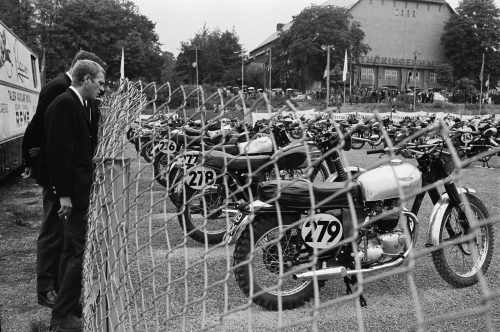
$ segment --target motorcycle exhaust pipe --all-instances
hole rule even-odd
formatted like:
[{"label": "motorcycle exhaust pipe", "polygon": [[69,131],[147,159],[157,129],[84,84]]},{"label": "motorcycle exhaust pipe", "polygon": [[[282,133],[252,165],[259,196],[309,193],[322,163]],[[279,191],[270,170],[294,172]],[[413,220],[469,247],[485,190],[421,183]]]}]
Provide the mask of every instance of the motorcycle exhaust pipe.
[{"label": "motorcycle exhaust pipe", "polygon": [[375,141],[372,139],[363,138],[357,137],[352,137],[351,135],[351,139],[354,141],[358,141],[369,142]]},{"label": "motorcycle exhaust pipe", "polygon": [[294,274],[293,277],[296,280],[312,280],[315,276],[319,280],[328,280],[341,277],[350,276],[360,273],[364,274],[378,271],[389,268],[395,267],[403,263],[407,256],[409,252],[402,257],[392,262],[385,264],[365,269],[355,270],[351,270],[347,271],[344,267],[333,267],[319,270],[311,271],[303,272],[305,273]]}]

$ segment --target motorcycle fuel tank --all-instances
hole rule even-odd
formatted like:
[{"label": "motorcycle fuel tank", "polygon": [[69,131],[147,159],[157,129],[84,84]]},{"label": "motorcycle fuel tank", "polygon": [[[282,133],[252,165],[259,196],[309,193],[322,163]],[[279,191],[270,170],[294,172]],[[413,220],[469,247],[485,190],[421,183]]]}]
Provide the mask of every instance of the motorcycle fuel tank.
[{"label": "motorcycle fuel tank", "polygon": [[396,198],[401,197],[400,187],[405,195],[414,194],[420,191],[422,184],[421,172],[414,166],[408,163],[404,163],[400,160],[392,160],[390,164],[379,167],[361,174],[358,179],[360,185],[361,197],[366,201],[376,201]]}]

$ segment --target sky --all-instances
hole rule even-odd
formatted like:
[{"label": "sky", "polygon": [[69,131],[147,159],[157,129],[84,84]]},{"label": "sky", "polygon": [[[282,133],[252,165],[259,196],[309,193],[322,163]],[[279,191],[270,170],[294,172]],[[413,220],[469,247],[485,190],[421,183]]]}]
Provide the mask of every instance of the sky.
[{"label": "sky", "polygon": [[[205,26],[211,31],[218,28],[222,31],[235,31],[240,38],[240,42],[247,53],[255,48],[275,31],[277,23],[287,23],[291,21],[293,16],[298,14],[305,8],[312,4],[319,5],[327,0],[130,0],[136,4],[141,14],[147,16],[156,26],[156,31],[159,36],[162,50],[172,52],[176,57],[180,50],[180,42],[188,41]],[[458,6],[459,0],[447,0],[453,9]],[[494,0],[496,5],[500,8],[500,0]]]}]

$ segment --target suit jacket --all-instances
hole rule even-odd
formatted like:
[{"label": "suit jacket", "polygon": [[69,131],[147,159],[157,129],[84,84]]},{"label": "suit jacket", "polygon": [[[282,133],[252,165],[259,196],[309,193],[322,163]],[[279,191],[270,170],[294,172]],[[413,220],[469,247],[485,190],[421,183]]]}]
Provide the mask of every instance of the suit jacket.
[{"label": "suit jacket", "polygon": [[62,197],[67,196],[71,197],[73,206],[79,208],[88,208],[90,193],[93,180],[93,157],[97,140],[94,136],[96,132],[91,122],[89,110],[82,105],[76,93],[69,88],[64,93],[58,96],[48,107],[45,116],[45,122],[47,135],[46,148],[46,154],[50,184],[54,190],[56,197]]},{"label": "suit jacket", "polygon": [[[48,107],[53,100],[59,95],[66,91],[66,90],[71,84],[71,80],[66,73],[61,73],[45,85],[41,90],[36,110],[34,115],[27,127],[24,136],[22,146],[23,162],[26,166],[30,166],[34,168],[33,176],[36,178],[38,184],[45,186],[49,185],[48,170],[45,160],[46,150],[45,142],[46,142],[45,114]],[[29,149],[40,146],[40,153],[38,157],[34,158],[30,157],[28,151]]]}]

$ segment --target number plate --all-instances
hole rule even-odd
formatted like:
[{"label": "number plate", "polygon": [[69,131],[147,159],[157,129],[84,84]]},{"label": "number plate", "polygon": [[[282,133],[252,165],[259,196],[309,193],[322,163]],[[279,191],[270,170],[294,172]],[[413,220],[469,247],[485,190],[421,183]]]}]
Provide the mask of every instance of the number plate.
[{"label": "number plate", "polygon": [[187,165],[194,165],[196,164],[199,153],[198,151],[186,151],[177,157],[175,163],[180,166]]},{"label": "number plate", "polygon": [[465,133],[461,135],[461,141],[466,144],[467,144],[473,141],[473,138],[472,134],[468,133]]},{"label": "number plate", "polygon": [[200,190],[205,187],[214,183],[216,178],[216,173],[214,169],[203,166],[196,166],[187,170],[186,174],[184,178],[186,185],[196,190]]},{"label": "number plate", "polygon": [[177,145],[174,141],[166,139],[163,139],[159,141],[154,148],[154,151],[157,153],[162,152],[160,153],[169,154],[174,153],[177,149]]},{"label": "number plate", "polygon": [[329,214],[317,214],[312,216],[305,218],[302,225],[301,234],[305,243],[311,247],[321,249],[325,249],[333,246],[339,242],[343,234],[343,230],[342,223],[335,217]]}]

